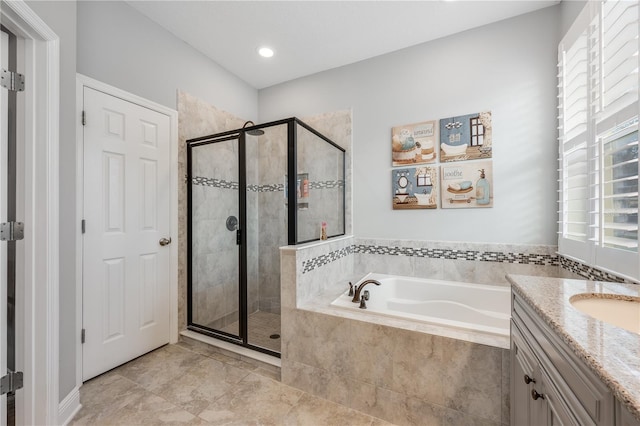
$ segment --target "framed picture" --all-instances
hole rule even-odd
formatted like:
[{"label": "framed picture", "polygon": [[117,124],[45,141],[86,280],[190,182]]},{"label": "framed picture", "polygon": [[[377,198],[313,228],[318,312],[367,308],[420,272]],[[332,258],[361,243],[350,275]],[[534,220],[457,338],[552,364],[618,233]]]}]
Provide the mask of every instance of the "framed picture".
[{"label": "framed picture", "polygon": [[401,168],[392,170],[392,205],[394,210],[415,209],[433,209],[437,208],[438,202],[438,170],[437,166],[423,166],[421,167]]},{"label": "framed picture", "polygon": [[492,160],[480,161],[449,164],[442,164],[441,170],[442,175],[441,180],[442,208],[484,208],[493,207],[493,179]]},{"label": "framed picture", "polygon": [[440,162],[448,162],[492,158],[492,136],[491,111],[441,119],[439,124],[440,138]]},{"label": "framed picture", "polygon": [[392,166],[404,166],[418,164],[427,164],[436,162],[436,146],[438,139],[438,128],[436,120],[398,126],[392,128]]}]

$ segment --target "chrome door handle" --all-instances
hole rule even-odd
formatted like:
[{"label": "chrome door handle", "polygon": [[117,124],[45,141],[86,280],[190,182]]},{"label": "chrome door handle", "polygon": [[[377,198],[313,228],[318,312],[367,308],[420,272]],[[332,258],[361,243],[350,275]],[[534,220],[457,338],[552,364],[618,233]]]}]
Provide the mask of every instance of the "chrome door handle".
[{"label": "chrome door handle", "polygon": [[163,238],[159,240],[159,244],[162,246],[164,246],[168,245],[172,242],[171,238]]}]

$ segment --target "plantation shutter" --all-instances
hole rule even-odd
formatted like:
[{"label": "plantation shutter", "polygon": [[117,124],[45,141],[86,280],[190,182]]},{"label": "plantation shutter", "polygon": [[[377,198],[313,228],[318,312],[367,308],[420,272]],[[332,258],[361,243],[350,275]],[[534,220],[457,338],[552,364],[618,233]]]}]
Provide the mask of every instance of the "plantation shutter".
[{"label": "plantation shutter", "polygon": [[636,279],[640,278],[638,250],[638,60],[639,35],[638,1],[607,1],[588,4],[559,47],[559,71],[560,205],[559,246],[560,253],[614,273]]},{"label": "plantation shutter", "polygon": [[589,256],[588,240],[590,236],[589,203],[590,174],[588,144],[589,74],[589,51],[588,47],[589,35],[585,17],[582,22],[577,22],[560,45],[558,66],[559,92],[560,173],[559,232],[559,250],[569,252],[579,260],[586,261]]},{"label": "plantation shutter", "polygon": [[595,133],[602,158],[602,183],[601,194],[602,216],[596,241],[595,263],[603,268],[633,277],[638,277],[638,53],[638,3],[634,1],[607,1],[601,5],[601,60],[593,64],[602,76],[597,81],[596,90],[600,99],[593,105],[595,114]]}]

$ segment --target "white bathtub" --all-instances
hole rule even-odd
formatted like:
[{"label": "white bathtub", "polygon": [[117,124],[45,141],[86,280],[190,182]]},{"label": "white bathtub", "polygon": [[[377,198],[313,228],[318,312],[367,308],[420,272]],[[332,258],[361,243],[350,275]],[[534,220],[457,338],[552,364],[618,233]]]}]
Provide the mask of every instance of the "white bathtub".
[{"label": "white bathtub", "polygon": [[333,301],[330,305],[352,310],[414,320],[431,324],[453,327],[484,332],[504,336],[509,336],[510,318],[510,288],[477,284],[471,284],[440,280],[408,277],[370,273],[356,284],[372,278],[379,281],[382,285],[368,284],[365,288],[370,294],[366,310],[359,309],[359,303],[353,303],[346,292]]}]

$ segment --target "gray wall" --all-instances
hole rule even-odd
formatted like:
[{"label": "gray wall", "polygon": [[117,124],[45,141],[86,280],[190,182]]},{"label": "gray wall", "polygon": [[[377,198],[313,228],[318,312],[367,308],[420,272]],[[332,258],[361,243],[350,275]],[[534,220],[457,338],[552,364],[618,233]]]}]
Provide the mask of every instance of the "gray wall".
[{"label": "gray wall", "polygon": [[560,5],[561,15],[561,33],[560,31],[561,37],[567,32],[578,15],[582,10],[587,3],[587,0],[563,0]]},{"label": "gray wall", "polygon": [[[260,122],[293,115],[301,116],[349,108],[353,108],[353,172],[354,234],[360,237],[393,238],[397,239],[556,244],[557,196],[556,54],[560,27],[560,8],[556,6],[357,63],[278,85],[259,91]],[[393,211],[391,205],[391,130],[393,126],[477,112],[489,110],[493,113],[494,184],[495,208],[483,209]]]},{"label": "gray wall", "polygon": [[60,273],[60,291],[59,295],[60,305],[59,319],[60,323],[59,360],[60,375],[59,380],[59,392],[60,400],[64,399],[76,385],[76,345],[77,341],[75,316],[76,312],[75,302],[76,298],[75,249],[74,251],[77,228],[75,209],[75,187],[76,183],[75,174],[76,130],[75,112],[76,33],[76,2],[29,1],[28,6],[60,37],[60,150],[59,154],[60,168],[60,235],[59,239]]},{"label": "gray wall", "polygon": [[255,119],[257,115],[257,90],[224,69],[122,1],[79,1],[78,6],[78,22],[77,71],[88,76],[169,107],[176,109],[176,89],[190,93],[218,108],[248,119]]}]

